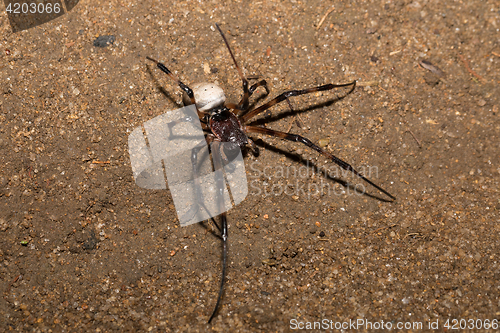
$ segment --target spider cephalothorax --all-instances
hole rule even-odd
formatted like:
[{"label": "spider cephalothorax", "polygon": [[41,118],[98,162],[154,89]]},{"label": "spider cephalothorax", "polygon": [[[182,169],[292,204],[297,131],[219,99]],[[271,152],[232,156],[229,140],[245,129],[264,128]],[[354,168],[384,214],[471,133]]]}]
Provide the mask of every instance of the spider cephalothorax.
[{"label": "spider cephalothorax", "polygon": [[229,142],[237,144],[240,148],[244,148],[248,143],[248,138],[244,131],[240,121],[226,106],[222,108],[218,108],[216,112],[211,113],[209,120],[209,126],[216,138],[223,142]]}]

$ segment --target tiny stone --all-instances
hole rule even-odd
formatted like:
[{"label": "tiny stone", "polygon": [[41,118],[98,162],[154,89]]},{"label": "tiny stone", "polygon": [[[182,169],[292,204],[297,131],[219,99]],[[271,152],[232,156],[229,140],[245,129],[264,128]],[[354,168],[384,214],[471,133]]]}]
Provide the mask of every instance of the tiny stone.
[{"label": "tiny stone", "polygon": [[106,47],[111,44],[113,44],[116,39],[115,36],[111,35],[106,35],[104,36],[100,36],[94,40],[93,45],[96,47],[102,47],[102,48]]},{"label": "tiny stone", "polygon": [[329,143],[329,139],[325,139],[327,138],[323,139],[320,139],[319,141],[319,145],[320,147],[324,147],[328,145]]}]

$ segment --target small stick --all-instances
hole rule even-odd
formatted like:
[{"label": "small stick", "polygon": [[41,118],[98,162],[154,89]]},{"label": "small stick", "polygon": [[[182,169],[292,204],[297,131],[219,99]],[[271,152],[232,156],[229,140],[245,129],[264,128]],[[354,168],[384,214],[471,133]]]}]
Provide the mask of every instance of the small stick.
[{"label": "small stick", "polygon": [[460,54],[459,53],[459,58],[461,59],[464,64],[465,67],[469,73],[470,73],[477,78],[482,81],[485,81],[485,79],[479,75],[473,70],[470,67],[468,63],[464,57]]},{"label": "small stick", "polygon": [[296,116],[294,115],[292,119],[290,121],[289,126],[286,132],[290,132],[291,129],[293,125],[293,122]]},{"label": "small stick", "polygon": [[409,129],[406,131],[409,132],[415,140],[420,148],[422,147],[421,144],[414,134],[414,133]]},{"label": "small stick", "polygon": [[295,114],[291,120],[288,127],[287,132],[290,132],[291,129],[294,121],[295,121],[295,124],[301,129],[305,129],[305,125],[302,123],[304,123],[302,119],[298,114]]},{"label": "small stick", "polygon": [[333,5],[325,14],[322,18],[318,24],[318,27],[317,25],[316,30],[320,30],[319,29],[329,14],[335,9]]},{"label": "small stick", "polygon": [[420,142],[416,137],[409,127],[410,127],[408,123],[405,119],[402,119],[408,127],[408,129],[406,131],[410,133],[417,143],[420,148],[422,147]]},{"label": "small stick", "polygon": [[306,129],[306,127],[304,123],[304,120],[299,116],[301,115],[297,114],[297,118],[295,119],[297,126],[301,128],[302,129]]},{"label": "small stick", "polygon": [[408,237],[416,236],[420,237],[424,237],[420,234],[422,233],[416,232],[412,233],[409,233],[406,235],[405,236],[403,239],[406,239]]}]

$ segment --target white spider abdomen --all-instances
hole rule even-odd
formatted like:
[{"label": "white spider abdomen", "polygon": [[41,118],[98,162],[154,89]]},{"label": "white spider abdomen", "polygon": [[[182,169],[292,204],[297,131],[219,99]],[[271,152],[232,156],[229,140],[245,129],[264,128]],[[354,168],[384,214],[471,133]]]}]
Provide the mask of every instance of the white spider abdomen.
[{"label": "white spider abdomen", "polygon": [[[217,84],[213,83],[204,82],[195,84],[190,87],[193,91],[197,106],[198,110],[204,112],[212,109],[216,107],[224,104],[226,99],[225,95],[222,89]],[[186,106],[192,104],[189,98],[185,92],[183,95],[183,101]]]}]

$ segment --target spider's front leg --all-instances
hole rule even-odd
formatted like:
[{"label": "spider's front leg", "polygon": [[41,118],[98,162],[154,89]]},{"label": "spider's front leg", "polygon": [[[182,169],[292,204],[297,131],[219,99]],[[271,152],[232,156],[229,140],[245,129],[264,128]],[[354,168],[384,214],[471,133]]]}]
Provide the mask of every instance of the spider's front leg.
[{"label": "spider's front leg", "polygon": [[202,119],[206,114],[206,112],[203,112],[198,109],[193,91],[192,89],[185,84],[179,80],[179,78],[172,73],[164,64],[148,56],[145,58],[157,64],[157,67],[169,76],[173,81],[177,83],[182,90],[186,93],[190,100],[191,104],[194,104],[196,108],[199,118]]}]

